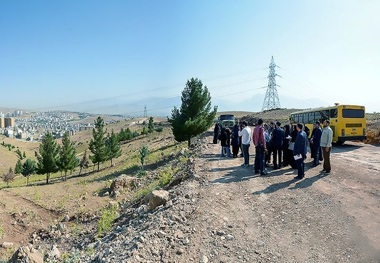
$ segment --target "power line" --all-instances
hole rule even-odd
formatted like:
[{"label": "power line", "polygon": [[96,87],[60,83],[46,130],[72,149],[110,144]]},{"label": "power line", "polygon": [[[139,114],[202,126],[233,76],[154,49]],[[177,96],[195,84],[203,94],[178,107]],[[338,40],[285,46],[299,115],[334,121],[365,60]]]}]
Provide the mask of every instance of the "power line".
[{"label": "power line", "polygon": [[273,109],[280,108],[280,103],[277,91],[277,87],[275,78],[277,75],[275,71],[276,65],[273,56],[272,56],[269,68],[270,68],[270,72],[268,78],[268,87],[265,96],[263,104],[262,110],[269,110]]}]

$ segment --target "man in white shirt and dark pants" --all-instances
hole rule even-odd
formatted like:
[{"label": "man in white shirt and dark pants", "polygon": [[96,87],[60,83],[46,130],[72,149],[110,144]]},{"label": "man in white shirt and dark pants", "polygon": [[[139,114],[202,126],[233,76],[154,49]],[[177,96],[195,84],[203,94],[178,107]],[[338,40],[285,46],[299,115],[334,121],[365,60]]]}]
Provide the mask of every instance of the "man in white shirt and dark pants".
[{"label": "man in white shirt and dark pants", "polygon": [[242,144],[242,148],[243,152],[244,162],[242,165],[243,166],[249,166],[249,149],[251,141],[251,130],[248,126],[246,121],[243,121],[242,124],[243,129],[240,131],[239,132],[239,136],[241,136]]}]

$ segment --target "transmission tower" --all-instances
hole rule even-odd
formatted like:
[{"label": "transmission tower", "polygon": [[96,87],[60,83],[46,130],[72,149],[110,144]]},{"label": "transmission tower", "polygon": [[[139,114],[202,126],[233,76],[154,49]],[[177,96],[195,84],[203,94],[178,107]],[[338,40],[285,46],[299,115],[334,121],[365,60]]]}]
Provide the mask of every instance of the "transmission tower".
[{"label": "transmission tower", "polygon": [[272,56],[270,65],[269,66],[270,72],[269,70],[268,81],[268,86],[266,92],[266,93],[263,104],[262,111],[266,110],[277,109],[275,108],[280,108],[280,103],[277,91],[277,87],[275,77],[278,76],[275,72],[275,70],[276,64],[275,64],[273,56]]},{"label": "transmission tower", "polygon": [[147,108],[145,104],[144,108],[144,112],[143,117],[147,117]]}]

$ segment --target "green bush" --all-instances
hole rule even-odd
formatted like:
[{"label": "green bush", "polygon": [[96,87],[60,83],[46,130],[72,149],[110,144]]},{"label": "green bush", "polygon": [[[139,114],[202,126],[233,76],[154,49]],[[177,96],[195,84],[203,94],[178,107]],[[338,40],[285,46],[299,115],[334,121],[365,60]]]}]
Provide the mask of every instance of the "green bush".
[{"label": "green bush", "polygon": [[118,216],[117,206],[112,206],[111,207],[103,208],[102,211],[101,217],[98,222],[97,229],[97,233],[98,237],[102,237],[107,232],[111,229],[114,221]]}]

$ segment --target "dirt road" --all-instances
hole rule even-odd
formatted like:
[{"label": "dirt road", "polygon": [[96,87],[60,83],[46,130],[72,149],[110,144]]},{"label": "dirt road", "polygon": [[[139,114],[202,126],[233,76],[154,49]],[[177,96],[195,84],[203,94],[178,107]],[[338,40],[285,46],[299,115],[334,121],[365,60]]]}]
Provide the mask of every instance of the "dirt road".
[{"label": "dirt road", "polygon": [[[310,156],[306,161],[306,177],[302,180],[295,180],[296,171],[288,167],[273,171],[270,166],[268,176],[254,176],[253,166],[241,167],[242,158],[223,158],[219,156],[220,146],[211,144],[212,138],[208,135],[206,148],[196,163],[198,174],[206,177],[206,183],[199,190],[198,209],[190,223],[198,232],[193,238],[192,246],[181,256],[179,262],[187,262],[198,259],[193,255],[200,255],[200,262],[376,262],[380,262],[380,147],[357,143],[348,143],[342,146],[334,146],[332,153],[332,171],[327,177],[321,174],[322,165],[312,168]],[[254,161],[254,148],[250,147],[251,156],[250,163]]]}]

